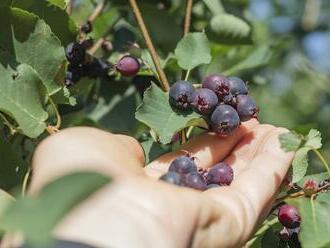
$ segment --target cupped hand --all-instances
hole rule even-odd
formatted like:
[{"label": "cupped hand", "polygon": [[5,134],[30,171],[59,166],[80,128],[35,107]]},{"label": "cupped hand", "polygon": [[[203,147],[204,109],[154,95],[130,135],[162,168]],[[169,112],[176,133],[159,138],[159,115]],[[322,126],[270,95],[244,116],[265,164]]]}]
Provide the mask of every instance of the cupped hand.
[{"label": "cupped hand", "polygon": [[[209,133],[202,134],[186,143],[180,150],[163,155],[144,168],[144,158],[142,149],[136,140],[127,136],[111,134],[94,128],[81,127],[64,130],[48,138],[40,144],[35,153],[33,161],[33,176],[30,189],[30,194],[35,194],[43,185],[56,177],[78,170],[91,170],[113,176],[114,182],[98,191],[68,214],[57,226],[54,233],[57,238],[82,242],[100,247],[240,247],[248,240],[257,226],[269,212],[279,187],[289,168],[293,154],[281,151],[277,136],[286,129],[260,124],[254,119],[243,124],[231,135],[225,138]],[[199,167],[208,168],[224,159],[234,169],[234,180],[231,185],[215,188],[202,192],[168,184],[158,180],[159,176],[166,172],[171,161],[176,157],[188,152],[195,157]]]}]

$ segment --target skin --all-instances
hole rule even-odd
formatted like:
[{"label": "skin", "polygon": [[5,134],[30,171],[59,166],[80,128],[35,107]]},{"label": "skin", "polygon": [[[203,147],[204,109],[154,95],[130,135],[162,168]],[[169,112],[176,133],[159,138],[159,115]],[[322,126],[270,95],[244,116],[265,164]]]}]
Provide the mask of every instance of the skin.
[{"label": "skin", "polygon": [[[239,247],[245,244],[257,226],[267,215],[276,196],[278,189],[288,170],[293,157],[293,153],[286,153],[279,148],[278,135],[287,130],[269,125],[261,125],[255,120],[251,120],[241,125],[233,134],[225,138],[209,133],[203,134],[185,144],[181,150],[163,155],[144,168],[144,157],[142,148],[136,140],[127,136],[113,134],[89,127],[79,127],[66,129],[46,139],[38,146],[33,159],[33,175],[30,187],[30,194],[35,194],[48,182],[59,176],[78,170],[89,170],[111,175],[115,182],[95,193],[72,211],[57,225],[54,233],[57,238],[78,241],[101,247]],[[198,166],[208,168],[220,161],[225,160],[234,168],[234,182],[229,186],[214,188],[203,192],[171,185],[157,180],[159,176],[166,172],[170,162],[177,156],[185,153],[185,150],[197,159]]]}]

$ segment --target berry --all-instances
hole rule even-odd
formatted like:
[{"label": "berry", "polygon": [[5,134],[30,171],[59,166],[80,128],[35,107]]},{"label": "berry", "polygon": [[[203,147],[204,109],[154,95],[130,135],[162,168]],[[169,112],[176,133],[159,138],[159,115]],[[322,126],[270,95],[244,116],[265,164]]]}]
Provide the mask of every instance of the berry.
[{"label": "berry", "polygon": [[223,162],[221,162],[212,167],[208,172],[206,176],[207,182],[209,184],[228,185],[230,185],[233,180],[233,169],[227,164]]},{"label": "berry", "polygon": [[86,50],[90,48],[94,45],[94,41],[91,37],[90,39],[87,39],[81,42],[81,44],[84,48]]},{"label": "berry", "polygon": [[220,187],[220,185],[218,184],[208,184],[207,187],[207,189],[216,188],[216,187]]},{"label": "berry", "polygon": [[193,86],[187,81],[178,81],[172,85],[169,92],[169,101],[172,107],[183,110],[188,110],[190,107],[194,90]]},{"label": "berry", "polygon": [[215,92],[221,102],[224,96],[228,95],[230,92],[230,88],[228,78],[222,75],[218,74],[213,74],[204,78],[202,84],[202,88],[207,88]]},{"label": "berry", "polygon": [[252,118],[257,118],[257,113],[258,115],[259,110],[256,104],[256,103],[250,96],[246,95],[238,95],[236,98],[237,105],[236,106],[237,111],[241,120],[242,121],[246,121]]},{"label": "berry", "polygon": [[187,174],[191,172],[197,172],[197,167],[195,163],[193,158],[183,155],[185,156],[180,156],[173,160],[170,165],[169,170],[180,174]]},{"label": "berry", "polygon": [[113,46],[111,42],[109,40],[105,39],[104,39],[101,45],[101,48],[105,51],[109,52],[113,51]]},{"label": "berry", "polygon": [[247,95],[248,93],[248,89],[246,85],[243,80],[237,77],[228,77],[228,80],[230,88],[230,92],[233,96],[242,95]]},{"label": "berry", "polygon": [[240,123],[240,119],[238,114],[235,109],[231,106],[223,104],[221,104],[214,110],[210,118],[210,122],[212,130],[219,134],[224,135],[228,134],[238,127]]},{"label": "berry", "polygon": [[296,208],[295,207],[291,205],[285,204],[280,207],[278,213],[278,218],[282,225],[288,228],[296,228],[300,226],[300,221],[301,219]]},{"label": "berry", "polygon": [[196,90],[193,94],[192,98],[192,102],[191,104],[194,111],[202,115],[208,115],[216,106],[218,102],[218,100],[217,96],[214,92],[209,89],[205,88],[204,88]]},{"label": "berry", "polygon": [[311,179],[305,181],[303,186],[303,190],[306,196],[310,196],[316,193],[317,193],[318,189],[318,184],[315,180]]},{"label": "berry", "polygon": [[199,190],[204,190],[207,188],[207,184],[203,176],[202,176],[197,172],[190,172],[185,176],[184,185],[191,188]]},{"label": "berry", "polygon": [[72,86],[78,82],[84,75],[84,71],[82,67],[80,66],[75,66],[69,65],[65,76],[65,85],[69,87],[70,86]]},{"label": "berry", "polygon": [[182,179],[181,175],[175,172],[171,171],[168,172],[160,177],[159,179],[168,183],[174,184],[177,185],[182,185]]},{"label": "berry", "polygon": [[92,23],[89,21],[88,21],[80,27],[81,32],[85,33],[86,34],[90,33],[91,32],[93,28],[92,27]]},{"label": "berry", "polygon": [[83,64],[85,60],[86,52],[86,51],[83,45],[79,43],[75,42],[71,43],[66,47],[66,57],[70,64],[75,65]]},{"label": "berry", "polygon": [[124,56],[118,61],[116,65],[116,69],[121,73],[121,75],[129,77],[134,76],[138,73],[140,68],[140,64],[138,60],[136,58],[129,56]]},{"label": "berry", "polygon": [[93,58],[93,60],[89,63],[85,65],[86,75],[91,78],[104,77],[106,77],[111,67],[111,64],[106,61],[103,60],[98,58]]}]

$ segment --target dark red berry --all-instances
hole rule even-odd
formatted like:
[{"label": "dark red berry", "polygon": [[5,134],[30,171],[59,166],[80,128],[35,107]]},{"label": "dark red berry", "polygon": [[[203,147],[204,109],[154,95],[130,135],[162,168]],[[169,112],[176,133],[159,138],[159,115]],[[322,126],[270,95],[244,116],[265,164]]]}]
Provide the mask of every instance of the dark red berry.
[{"label": "dark red berry", "polygon": [[228,185],[230,185],[233,180],[234,175],[232,167],[231,167],[227,164],[225,162],[221,162],[212,167],[208,172],[206,176],[207,182],[209,184]]},{"label": "dark red berry", "polygon": [[116,69],[124,76],[129,77],[135,76],[139,71],[140,67],[140,63],[139,62],[136,58],[129,56],[124,56],[118,61],[116,65]]},{"label": "dark red berry", "polygon": [[226,135],[230,133],[237,128],[240,124],[240,119],[238,114],[235,109],[231,106],[223,104],[222,104],[217,107],[216,108],[213,112],[210,119],[210,124],[213,131],[217,133],[222,135]]},{"label": "dark red berry", "polygon": [[178,173],[181,174],[187,174],[191,172],[197,172],[197,167],[195,163],[193,158],[185,155],[184,156],[180,156],[173,160],[170,165],[169,170],[169,171],[173,171]]},{"label": "dark red berry", "polygon": [[83,64],[85,60],[86,52],[86,51],[83,45],[79,43],[75,42],[71,43],[66,47],[66,57],[70,64],[75,65]]},{"label": "dark red berry", "polygon": [[241,120],[242,121],[246,121],[252,118],[257,118],[257,113],[258,115],[259,110],[256,104],[256,103],[250,96],[246,95],[240,95],[236,96],[236,108],[238,113]]},{"label": "dark red berry", "polygon": [[228,77],[228,80],[230,88],[230,93],[234,96],[240,95],[244,95],[248,94],[248,89],[246,85],[243,80],[237,77]]},{"label": "dark red berry", "polygon": [[179,186],[182,185],[183,181],[182,180],[182,176],[179,174],[175,172],[171,171],[163,175],[159,178],[161,180],[172,184],[179,185]]},{"label": "dark red berry", "polygon": [[204,177],[202,176],[197,172],[191,172],[187,174],[184,179],[184,186],[186,186],[194,189],[201,190],[206,190],[207,186],[207,184]]},{"label": "dark red berry", "polygon": [[192,97],[194,92],[194,89],[192,85],[187,81],[178,81],[172,85],[169,92],[169,101],[172,107],[182,110],[185,110],[190,109],[190,105],[192,101]]},{"label": "dark red berry", "polygon": [[278,218],[281,224],[286,227],[289,228],[296,228],[300,226],[300,223],[301,219],[296,208],[295,207],[291,205],[285,204],[280,207],[278,213]]},{"label": "dark red berry", "polygon": [[206,88],[196,90],[193,94],[192,98],[192,102],[191,104],[194,111],[202,115],[208,115],[216,106],[218,102],[218,99],[216,94],[211,90]]},{"label": "dark red berry", "polygon": [[203,79],[202,86],[203,88],[207,88],[215,92],[219,99],[219,101],[222,101],[223,97],[229,94],[230,92],[230,88],[228,78],[222,75],[218,74],[213,74],[208,76]]},{"label": "dark red berry", "polygon": [[83,24],[80,28],[81,32],[85,33],[87,34],[91,32],[93,28],[92,27],[92,23],[89,21],[87,21],[87,22]]}]

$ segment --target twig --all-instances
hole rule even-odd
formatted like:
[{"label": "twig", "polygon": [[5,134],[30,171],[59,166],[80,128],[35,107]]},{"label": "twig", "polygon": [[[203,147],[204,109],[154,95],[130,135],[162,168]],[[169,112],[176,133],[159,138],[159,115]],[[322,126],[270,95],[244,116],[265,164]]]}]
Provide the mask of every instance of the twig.
[{"label": "twig", "polygon": [[71,15],[73,10],[74,0],[67,0],[67,5],[66,10],[68,15]]},{"label": "twig", "polygon": [[96,7],[91,15],[89,16],[88,21],[92,22],[91,23],[95,21],[95,20],[102,12],[105,7],[107,2],[109,1],[107,0],[102,0]]},{"label": "twig", "polygon": [[138,6],[136,0],[129,0],[135,16],[137,20],[138,24],[151,56],[154,63],[160,80],[161,86],[164,91],[168,91],[170,87],[166,76],[161,66],[159,57],[156,51],[149,34]]},{"label": "twig", "polygon": [[53,134],[59,131],[61,124],[61,117],[58,110],[56,105],[53,100],[52,100],[50,96],[49,95],[48,99],[54,109],[56,115],[57,121],[55,126],[51,125],[48,125],[46,129],[49,134]]},{"label": "twig", "polygon": [[185,13],[184,30],[184,36],[185,36],[189,33],[191,22],[191,18],[192,10],[193,0],[187,0],[186,12]]}]

